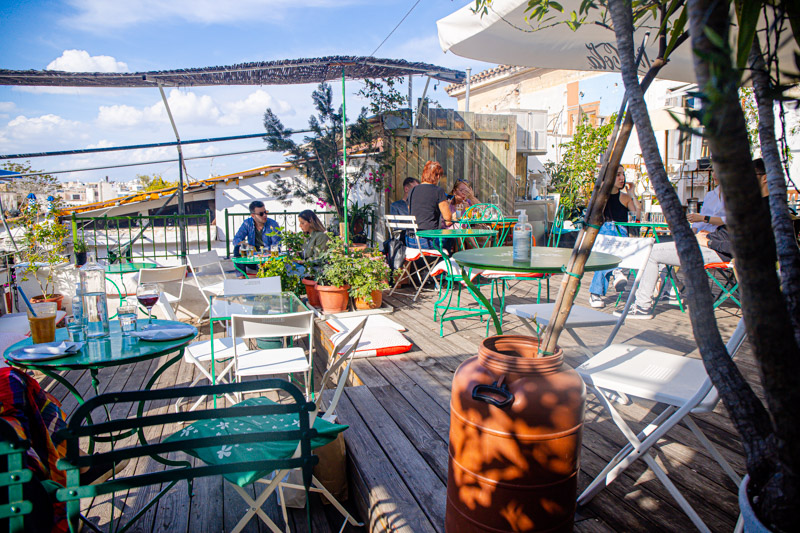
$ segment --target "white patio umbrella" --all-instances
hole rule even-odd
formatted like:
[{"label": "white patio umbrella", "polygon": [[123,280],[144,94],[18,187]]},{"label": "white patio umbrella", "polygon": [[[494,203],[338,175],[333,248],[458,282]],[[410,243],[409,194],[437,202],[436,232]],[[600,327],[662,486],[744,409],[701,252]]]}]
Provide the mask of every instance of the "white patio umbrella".
[{"label": "white patio umbrella", "polygon": [[[457,55],[487,62],[509,65],[574,70],[619,72],[619,62],[614,31],[596,24],[584,24],[575,32],[563,24],[544,23],[542,29],[537,21],[525,21],[527,0],[494,0],[489,7],[489,13],[483,16],[472,12],[473,2],[437,22],[440,45],[445,52],[450,51]],[[687,42],[674,51],[669,62],[659,73],[658,78],[691,83],[696,81],[692,60],[691,45]],[[644,74],[657,54],[658,44],[655,38],[658,29],[656,23],[651,19],[636,30],[634,42],[641,43],[647,31],[651,32],[639,70]],[[779,59],[784,68],[794,67],[793,52],[798,51],[796,43],[789,38],[781,49]],[[565,14],[578,10],[581,0],[561,0]],[[566,15],[553,11],[556,22],[566,20]],[[599,19],[600,10],[593,10],[594,21]],[[732,38],[737,34],[734,27]]]}]

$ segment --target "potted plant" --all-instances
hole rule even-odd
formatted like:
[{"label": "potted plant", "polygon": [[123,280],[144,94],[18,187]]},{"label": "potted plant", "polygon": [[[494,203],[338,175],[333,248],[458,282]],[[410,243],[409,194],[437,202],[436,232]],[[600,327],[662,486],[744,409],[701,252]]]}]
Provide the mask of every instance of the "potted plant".
[{"label": "potted plant", "polygon": [[85,264],[87,260],[87,256],[88,246],[85,241],[82,237],[78,237],[73,243],[73,247],[75,258],[75,263],[77,266],[81,266]]},{"label": "potted plant", "polygon": [[321,262],[323,266],[317,278],[317,289],[323,311],[327,313],[347,311],[349,301],[349,283],[356,271],[355,264],[356,252],[346,250],[343,240],[338,237],[332,237],[329,242],[327,250],[321,255]]},{"label": "potted plant", "polygon": [[292,292],[300,296],[303,291],[303,286],[300,281],[300,276],[296,271],[293,257],[289,255],[272,257],[260,264],[256,276],[260,278],[273,277],[280,277],[281,281],[281,289],[286,292]]},{"label": "potted plant", "polygon": [[364,249],[368,240],[366,233],[366,228],[367,224],[371,219],[374,213],[374,205],[368,204],[360,206],[356,203],[350,207],[348,215],[350,222],[350,238],[356,248]]},{"label": "potted plant", "polygon": [[388,280],[390,275],[390,270],[382,254],[376,249],[368,252],[359,253],[354,262],[355,272],[351,279],[349,293],[354,299],[356,309],[371,309],[380,307],[382,303],[382,291],[389,288]]},{"label": "potted plant", "polygon": [[[60,310],[64,296],[55,293],[54,274],[56,266],[65,262],[65,241],[67,234],[67,228],[58,222],[56,205],[52,206],[46,213],[42,213],[40,206],[34,202],[28,202],[21,208],[20,225],[24,228],[23,239],[22,263],[25,263],[22,280],[26,281],[30,274],[37,283],[41,291],[41,295],[32,297],[31,301],[55,301]],[[42,279],[38,276],[39,270],[46,266],[46,274]]]}]

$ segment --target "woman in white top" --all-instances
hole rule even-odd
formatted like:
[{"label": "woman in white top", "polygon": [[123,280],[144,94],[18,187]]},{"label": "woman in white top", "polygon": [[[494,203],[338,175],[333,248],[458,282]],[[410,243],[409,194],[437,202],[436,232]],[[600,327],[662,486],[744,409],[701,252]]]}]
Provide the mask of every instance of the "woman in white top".
[{"label": "woman in white top", "polygon": [[719,183],[716,174],[712,172],[712,174],[716,187],[710,191],[705,195],[700,213],[693,213],[687,214],[688,221],[692,223],[692,228],[695,233],[703,232],[713,232],[719,227],[725,224],[725,214],[724,203],[720,193]]}]

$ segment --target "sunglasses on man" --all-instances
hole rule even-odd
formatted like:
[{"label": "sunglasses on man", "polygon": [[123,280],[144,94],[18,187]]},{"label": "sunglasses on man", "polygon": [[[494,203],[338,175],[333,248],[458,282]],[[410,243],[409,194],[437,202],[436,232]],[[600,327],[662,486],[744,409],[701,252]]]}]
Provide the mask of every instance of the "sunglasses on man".
[{"label": "sunglasses on man", "polygon": [[260,217],[265,216],[267,215],[267,211],[263,211],[261,212],[254,212],[253,214]]}]

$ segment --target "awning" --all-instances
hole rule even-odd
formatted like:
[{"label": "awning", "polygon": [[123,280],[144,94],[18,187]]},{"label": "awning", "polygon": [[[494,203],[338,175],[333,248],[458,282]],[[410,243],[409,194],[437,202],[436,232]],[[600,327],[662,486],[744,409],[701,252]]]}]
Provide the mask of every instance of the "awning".
[{"label": "awning", "polygon": [[[445,52],[450,51],[459,56],[498,64],[572,70],[618,72],[620,67],[614,30],[587,22],[574,32],[564,24],[553,25],[553,21],[543,23],[541,30],[538,21],[529,22],[525,20],[528,0],[494,0],[489,6],[488,14],[482,16],[473,12],[474,2],[437,22],[440,44]],[[690,43],[686,42],[672,54],[669,63],[659,71],[658,78],[691,83],[696,83]],[[641,73],[646,72],[658,51],[656,36],[658,29],[657,25],[651,18],[635,31],[634,43],[641,43],[647,31],[651,33],[640,68]],[[785,68],[795,66],[793,53],[799,49],[794,41],[788,38],[778,57]],[[565,14],[579,9],[582,0],[561,0]],[[566,15],[553,11],[554,20],[566,20]],[[601,10],[591,10],[595,17],[599,18]],[[732,39],[737,34],[733,28]]]}]

